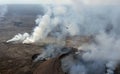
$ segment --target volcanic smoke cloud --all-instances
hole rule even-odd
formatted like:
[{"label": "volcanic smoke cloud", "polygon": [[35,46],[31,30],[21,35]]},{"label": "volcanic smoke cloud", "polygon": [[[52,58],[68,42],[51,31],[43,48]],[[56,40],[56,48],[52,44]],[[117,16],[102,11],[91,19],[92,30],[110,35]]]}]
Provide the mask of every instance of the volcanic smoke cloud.
[{"label": "volcanic smoke cloud", "polygon": [[[34,29],[31,35],[27,33],[22,35],[23,34],[16,35],[13,39],[6,41],[9,42],[13,42],[11,41],[26,43],[34,43],[39,42],[44,39],[50,36],[61,40],[66,38],[69,36],[92,36],[94,37],[94,41],[90,42],[92,43],[84,44],[78,48],[78,52],[77,51],[76,54],[76,58],[71,57],[73,56],[68,56],[68,57],[62,60],[63,68],[64,71],[70,73],[68,74],[114,74],[114,71],[117,65],[120,61],[120,45],[119,47],[120,41],[120,14],[119,1],[117,0],[110,0],[110,2],[107,1],[109,0],[88,0],[82,1],[84,0],[75,0],[73,4],[69,5],[48,5],[48,7],[44,8],[47,10],[45,14],[36,19],[36,23],[37,25]],[[49,47],[43,52],[44,53],[37,58],[38,59],[39,59],[47,57],[51,54],[53,55],[57,53],[57,50],[60,52],[60,49],[54,49],[54,47],[50,46],[52,49],[48,49]],[[81,56],[81,53],[79,51],[82,51],[81,50],[85,51]],[[105,69],[107,69],[106,73],[105,73]],[[49,52],[49,55],[46,54]],[[117,4],[117,5],[114,4],[118,3]],[[25,39],[20,39],[23,38]],[[103,2],[103,6],[102,4]]]}]

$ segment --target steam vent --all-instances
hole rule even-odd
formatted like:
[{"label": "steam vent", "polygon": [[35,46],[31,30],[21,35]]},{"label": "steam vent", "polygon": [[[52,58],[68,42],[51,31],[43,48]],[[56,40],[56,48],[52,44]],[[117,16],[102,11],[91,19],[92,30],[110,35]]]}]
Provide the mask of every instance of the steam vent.
[{"label": "steam vent", "polygon": [[5,0],[1,1],[0,2],[0,74],[120,74],[120,1],[118,0],[19,0],[21,1],[15,0]]}]

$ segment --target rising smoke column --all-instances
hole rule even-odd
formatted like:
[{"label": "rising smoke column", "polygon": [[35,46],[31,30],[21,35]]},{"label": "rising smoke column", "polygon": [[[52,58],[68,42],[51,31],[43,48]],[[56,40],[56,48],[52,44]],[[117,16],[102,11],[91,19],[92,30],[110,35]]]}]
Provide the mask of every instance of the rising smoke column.
[{"label": "rising smoke column", "polygon": [[[49,36],[47,35],[50,35],[57,38],[62,38],[67,36],[67,34],[68,34],[73,36],[79,33],[79,30],[78,25],[74,24],[77,22],[71,22],[69,18],[68,20],[66,17],[70,16],[66,14],[68,14],[67,12],[67,10],[68,12],[67,7],[63,6],[58,6],[54,5],[50,7],[47,12],[44,16],[41,17],[43,18],[38,18],[37,21],[38,26],[36,27],[35,28],[31,36],[27,38],[27,39],[22,42],[25,43],[33,43],[37,41],[41,41],[40,40],[45,38]],[[75,29],[77,30],[74,30]]]},{"label": "rising smoke column", "polygon": [[2,19],[5,15],[7,12],[7,5],[0,5],[0,20],[2,20]]},{"label": "rising smoke column", "polygon": [[[44,39],[49,35],[50,35],[57,38],[62,38],[68,36],[66,35],[71,35],[73,36],[78,34],[79,32],[79,28],[77,24],[75,23],[77,22],[72,22],[71,19],[73,16],[69,18],[66,18],[71,14],[66,12],[69,11],[69,12],[71,11],[67,9],[67,7],[59,5],[61,6],[58,6],[54,5],[48,8],[47,9],[47,13],[46,11],[45,15],[42,16],[37,19],[36,20],[36,24],[37,24],[39,25],[35,27],[31,35],[24,40],[23,43],[32,43],[42,40],[40,39]],[[75,29],[77,30],[74,30]]]},{"label": "rising smoke column", "polygon": [[[50,9],[48,9],[47,13],[43,16],[39,22],[37,22],[38,24],[37,28],[36,26],[35,29],[33,31],[32,35],[22,42],[25,43],[32,43],[37,41],[38,40],[46,37],[47,33],[49,33],[49,25],[51,25],[50,22],[51,22],[51,18],[50,18],[52,14]],[[43,35],[43,33],[44,33],[44,34]]]},{"label": "rising smoke column", "polygon": [[[80,36],[84,35],[88,36],[91,35],[95,35],[101,31],[111,31],[111,29],[115,30],[111,32],[113,32],[119,34],[119,11],[120,13],[119,7],[115,6],[111,6],[111,5],[106,6],[98,5],[98,6],[93,4],[93,6],[87,5],[86,5],[84,1],[80,0],[75,0],[74,2],[75,4],[67,6],[63,5],[53,5],[48,8],[47,7],[47,11],[44,16],[38,17],[38,18],[35,23],[39,25],[35,27],[30,37],[26,37],[28,38],[22,42],[25,43],[29,43],[35,42],[41,39],[45,38],[49,35],[56,36],[57,38],[60,37],[65,37],[69,35],[69,36],[82,35]],[[79,4],[79,1],[81,5],[77,5]],[[103,2],[105,1],[101,1],[99,2]],[[90,2],[90,0],[87,1]],[[76,3],[77,1],[78,3],[78,4]],[[92,4],[91,2],[90,4]],[[94,3],[94,0],[93,1]]]}]

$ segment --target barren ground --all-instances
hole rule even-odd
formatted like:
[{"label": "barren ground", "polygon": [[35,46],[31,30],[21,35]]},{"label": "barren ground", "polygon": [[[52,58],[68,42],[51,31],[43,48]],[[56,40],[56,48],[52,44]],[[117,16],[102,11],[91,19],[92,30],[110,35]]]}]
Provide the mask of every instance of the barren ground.
[{"label": "barren ground", "polygon": [[[12,7],[13,6],[9,6],[9,10],[10,10],[0,23],[0,74],[32,74],[32,71],[36,68],[33,65],[32,59],[31,58],[33,54],[40,53],[42,48],[43,48],[42,46],[30,44],[31,45],[23,44],[15,44],[5,43],[5,41],[13,37],[15,34],[27,32],[30,33],[35,25],[35,22],[34,21],[36,17],[39,14],[35,12],[38,12],[38,10],[36,10],[33,12],[34,7],[33,5],[32,9],[28,9],[29,7],[28,5],[27,8],[24,4],[24,7],[26,7],[26,9],[22,9],[22,7],[18,6],[18,9],[22,10],[21,11],[21,12],[25,10],[26,13],[18,14],[17,9]],[[75,41],[73,40],[68,39],[67,42],[68,43],[67,46],[74,46],[74,44],[71,44],[73,43],[71,42],[76,43],[72,41]],[[79,41],[79,37],[74,39],[77,41],[78,41],[82,42],[80,43],[88,41],[88,38],[84,39],[80,39]],[[115,74],[120,74],[120,66],[117,67],[119,68],[116,68]],[[28,14],[28,12],[30,12],[31,10],[33,14],[34,12],[34,15],[31,15],[31,13]],[[17,25],[16,23],[17,21]],[[42,12],[41,13],[42,15]]]}]

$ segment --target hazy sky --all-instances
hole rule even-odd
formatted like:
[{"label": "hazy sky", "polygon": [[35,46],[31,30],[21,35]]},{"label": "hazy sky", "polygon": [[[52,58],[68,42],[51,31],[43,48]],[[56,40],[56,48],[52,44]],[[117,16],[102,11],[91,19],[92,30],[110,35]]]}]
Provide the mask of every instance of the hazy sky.
[{"label": "hazy sky", "polygon": [[95,4],[99,5],[100,3],[100,5],[105,4],[119,4],[120,6],[120,0],[0,0],[0,4],[49,4],[53,3],[64,4],[70,4],[74,2],[78,2],[76,3],[81,2],[85,4],[92,5],[97,5]]},{"label": "hazy sky", "polygon": [[[83,2],[86,4],[95,4],[93,5],[102,4],[100,5],[104,4],[107,5],[105,4],[116,5],[116,4],[119,5],[120,4],[120,0],[81,0]],[[79,1],[80,1],[80,0],[79,0]]]},{"label": "hazy sky", "polygon": [[0,4],[42,4],[40,3],[45,4],[55,3],[66,4],[70,4],[71,2],[71,0],[0,0]]}]

